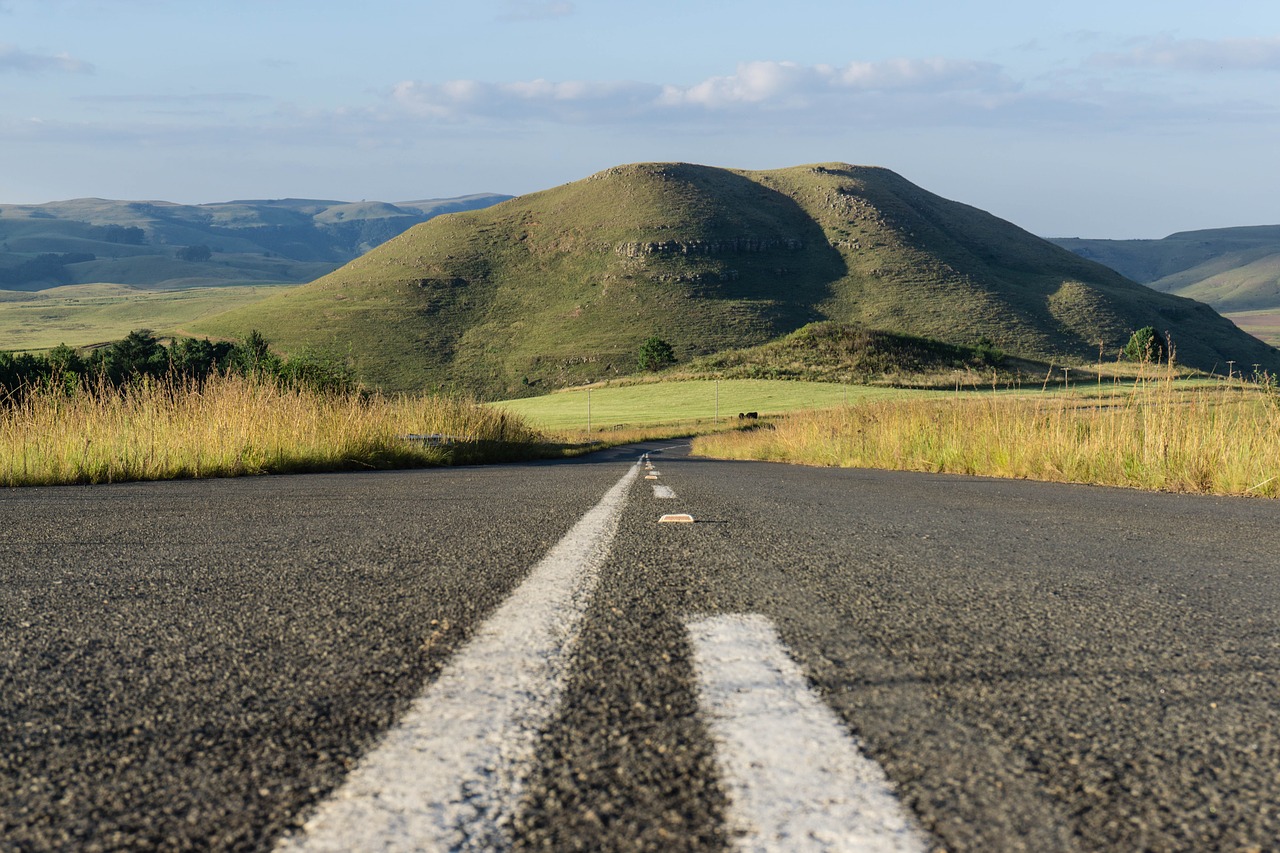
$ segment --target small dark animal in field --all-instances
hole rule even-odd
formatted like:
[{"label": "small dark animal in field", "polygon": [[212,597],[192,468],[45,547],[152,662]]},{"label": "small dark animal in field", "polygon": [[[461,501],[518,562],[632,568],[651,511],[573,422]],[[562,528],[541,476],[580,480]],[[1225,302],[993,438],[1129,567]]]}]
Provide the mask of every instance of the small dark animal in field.
[{"label": "small dark animal in field", "polygon": [[748,412],[746,413],[739,413],[738,416],[739,420],[754,419],[758,419],[758,412]]}]

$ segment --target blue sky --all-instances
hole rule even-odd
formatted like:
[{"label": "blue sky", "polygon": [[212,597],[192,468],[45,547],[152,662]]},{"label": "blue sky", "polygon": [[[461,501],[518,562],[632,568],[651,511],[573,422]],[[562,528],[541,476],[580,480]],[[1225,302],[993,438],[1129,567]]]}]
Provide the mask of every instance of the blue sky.
[{"label": "blue sky", "polygon": [[0,0],[0,203],[29,203],[89,196],[198,203],[244,198],[296,197],[400,201],[489,191],[517,194],[563,184],[620,163],[669,159],[752,170],[830,161],[885,166],[932,192],[990,211],[1042,236],[1157,237],[1179,230],[1280,222],[1280,4],[1273,0],[1112,0],[1046,4],[997,0],[829,0],[357,0]]}]

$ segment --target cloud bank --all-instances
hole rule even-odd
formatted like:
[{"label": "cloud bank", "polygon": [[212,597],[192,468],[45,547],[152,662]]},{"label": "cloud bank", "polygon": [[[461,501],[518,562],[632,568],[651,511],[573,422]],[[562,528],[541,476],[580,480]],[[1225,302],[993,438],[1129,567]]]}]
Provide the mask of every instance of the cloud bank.
[{"label": "cloud bank", "polygon": [[74,58],[66,54],[48,55],[35,54],[21,49],[12,44],[0,43],[0,73],[7,72],[29,74],[60,73],[92,73],[94,69],[91,64]]},{"label": "cloud bank", "polygon": [[1150,68],[1200,73],[1232,70],[1239,71],[1280,71],[1280,37],[1264,38],[1242,38],[1215,40],[1192,39],[1188,40],[1158,39],[1141,44],[1126,52],[1097,54],[1093,63],[1106,67],[1123,67]]},{"label": "cloud bank", "polygon": [[404,81],[392,88],[392,101],[400,108],[419,117],[458,121],[471,117],[532,117],[562,121],[663,115],[679,111],[724,112],[743,108],[793,110],[870,95],[1004,95],[1019,88],[997,65],[978,61],[939,59],[901,59],[878,62],[853,62],[844,66],[808,65],[784,61],[741,62],[732,74],[711,77],[691,85],[664,84],[629,81],[549,81],[540,79],[503,84],[461,79],[442,83]]}]

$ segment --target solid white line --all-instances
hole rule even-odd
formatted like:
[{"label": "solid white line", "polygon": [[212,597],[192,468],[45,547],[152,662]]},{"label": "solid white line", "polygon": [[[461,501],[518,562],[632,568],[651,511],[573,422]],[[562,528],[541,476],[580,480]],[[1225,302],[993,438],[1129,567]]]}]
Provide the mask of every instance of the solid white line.
[{"label": "solid white line", "polygon": [[729,798],[729,820],[739,849],[754,851],[928,851],[927,839],[903,810],[880,766],[862,755],[858,743],[829,708],[814,694],[801,670],[788,655],[769,620],[759,615],[722,615],[689,623],[703,712],[707,715]]},{"label": "solid white line", "polygon": [[518,589],[503,603],[415,701],[405,715],[314,814],[300,835],[282,840],[277,851],[356,851],[483,850],[511,847],[511,822],[534,756],[539,732],[552,717],[562,693],[567,661],[600,569],[607,557],[630,484],[640,469],[635,464],[538,564]]},{"label": "solid white line", "polygon": [[677,496],[673,489],[668,486],[654,484],[653,489],[654,497],[662,499],[675,499]]}]

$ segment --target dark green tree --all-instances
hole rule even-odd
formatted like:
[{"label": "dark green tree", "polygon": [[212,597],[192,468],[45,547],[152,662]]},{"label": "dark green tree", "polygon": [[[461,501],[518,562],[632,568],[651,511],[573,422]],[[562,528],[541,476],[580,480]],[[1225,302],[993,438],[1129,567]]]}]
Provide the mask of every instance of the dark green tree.
[{"label": "dark green tree", "polygon": [[643,370],[658,371],[675,363],[675,353],[671,344],[655,335],[645,340],[641,346],[638,358],[638,366]]},{"label": "dark green tree", "polygon": [[83,374],[86,370],[86,364],[78,351],[63,342],[49,351],[46,357],[51,368],[62,375]]},{"label": "dark green tree", "polygon": [[191,262],[201,262],[210,260],[212,256],[212,250],[206,245],[198,245],[194,246],[189,246],[179,249],[176,256],[181,260]]},{"label": "dark green tree", "polygon": [[157,376],[167,372],[169,365],[169,357],[167,351],[149,329],[131,331],[124,339],[114,343],[102,353],[102,366],[107,378],[116,383],[121,383],[143,376]]},{"label": "dark green tree", "polygon": [[223,342],[213,343],[206,339],[181,338],[175,339],[169,350],[171,370],[181,376],[203,380],[213,373],[227,368],[234,348],[232,344]]},{"label": "dark green tree", "polygon": [[270,352],[268,342],[257,329],[251,331],[246,339],[235,347],[231,356],[232,367],[247,374],[278,374],[280,366],[280,360]]},{"label": "dark green tree", "polygon": [[14,353],[5,351],[0,353],[0,400],[8,398],[16,392],[34,385],[48,375],[48,362],[44,357],[27,353]]},{"label": "dark green tree", "polygon": [[1167,358],[1168,348],[1165,338],[1151,326],[1146,326],[1134,332],[1123,350],[1124,359],[1144,363],[1159,363]]}]

